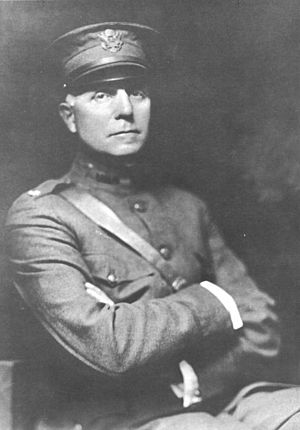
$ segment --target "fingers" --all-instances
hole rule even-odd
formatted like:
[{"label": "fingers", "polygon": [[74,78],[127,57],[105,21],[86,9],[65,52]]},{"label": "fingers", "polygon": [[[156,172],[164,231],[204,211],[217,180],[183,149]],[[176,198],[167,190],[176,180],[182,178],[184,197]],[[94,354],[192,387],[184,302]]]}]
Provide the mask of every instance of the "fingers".
[{"label": "fingers", "polygon": [[85,284],[86,292],[92,297],[96,299],[99,303],[108,304],[106,305],[113,306],[114,304],[114,302],[99,288],[88,282],[86,283]]},{"label": "fingers", "polygon": [[176,397],[180,399],[184,397],[184,392],[183,383],[180,383],[176,384],[170,384],[170,386],[172,390],[176,396]]},{"label": "fingers", "polygon": [[202,401],[200,394],[198,378],[192,366],[184,360],[179,363],[179,367],[182,374],[183,380],[183,407],[188,407],[195,403]]}]

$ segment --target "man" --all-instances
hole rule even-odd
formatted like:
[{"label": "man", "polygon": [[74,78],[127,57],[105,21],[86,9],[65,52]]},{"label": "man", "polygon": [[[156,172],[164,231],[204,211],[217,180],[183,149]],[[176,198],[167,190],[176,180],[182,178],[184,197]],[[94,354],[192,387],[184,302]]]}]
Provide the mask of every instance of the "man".
[{"label": "man", "polygon": [[14,305],[20,320],[18,330],[32,378],[41,381],[37,389],[32,386],[34,408],[19,412],[18,429],[25,421],[30,428],[122,429],[131,428],[164,429],[249,428],[224,413],[218,421],[210,414],[218,414],[243,384],[264,378],[278,353],[279,341],[273,300],[258,289],[248,276],[244,266],[226,246],[211,219],[205,204],[194,195],[166,184],[157,184],[144,174],[143,151],[148,139],[151,110],[151,89],[164,57],[161,35],[149,27],[125,23],[102,23],[76,29],[57,39],[49,52],[59,60],[65,94],[58,110],[68,129],[79,141],[78,153],[70,171],[61,179],[51,180],[24,194],[15,202],[8,215],[7,224],[8,252],[15,286],[21,298],[21,305]]}]

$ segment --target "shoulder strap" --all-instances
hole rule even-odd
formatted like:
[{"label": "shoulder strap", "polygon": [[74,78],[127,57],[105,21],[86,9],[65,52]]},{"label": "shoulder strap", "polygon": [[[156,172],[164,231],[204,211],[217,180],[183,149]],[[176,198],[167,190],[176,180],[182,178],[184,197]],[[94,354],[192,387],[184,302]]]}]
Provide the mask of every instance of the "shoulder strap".
[{"label": "shoulder strap", "polygon": [[72,187],[58,193],[65,199],[100,227],[116,237],[136,252],[158,270],[163,277],[172,287],[175,292],[186,286],[186,280],[177,274],[170,264],[165,261],[157,250],[134,231],[125,225],[112,209],[102,202],[87,192],[79,188]]}]

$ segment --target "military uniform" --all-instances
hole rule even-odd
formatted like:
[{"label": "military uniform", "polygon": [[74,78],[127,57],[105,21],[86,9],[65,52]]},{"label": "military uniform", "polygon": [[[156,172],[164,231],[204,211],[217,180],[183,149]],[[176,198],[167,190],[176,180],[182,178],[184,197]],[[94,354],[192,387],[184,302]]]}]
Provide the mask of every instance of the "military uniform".
[{"label": "military uniform", "polygon": [[[198,406],[209,409],[221,398],[224,403],[243,384],[263,377],[278,352],[277,318],[274,313],[274,301],[258,289],[248,276],[244,266],[225,245],[210,217],[205,204],[191,193],[170,186],[142,187],[128,175],[119,178],[117,168],[105,165],[96,165],[82,153],[75,161],[71,171],[60,180],[49,181],[21,196],[14,204],[9,213],[7,223],[9,254],[16,287],[35,317],[27,327],[22,316],[23,333],[22,338],[29,357],[51,369],[52,377],[61,388],[55,387],[72,404],[78,406],[72,412],[79,423],[83,418],[76,415],[80,409],[78,403],[89,398],[99,402],[98,410],[93,406],[93,414],[123,413],[130,422],[140,422],[159,416],[182,411],[182,405],[170,389],[170,383],[179,382],[178,364],[181,359],[186,359],[192,364],[198,375],[202,401]],[[125,223],[160,251],[161,255],[189,282],[187,287],[175,293],[154,267],[99,227],[60,196],[61,190],[73,186],[82,188],[110,206]],[[212,294],[199,286],[200,281],[209,279],[216,283],[232,295],[238,305],[245,327],[234,332],[226,309]],[[87,280],[97,286],[115,302],[115,306],[101,305],[86,293],[85,284]],[[93,369],[89,375],[85,369]]]},{"label": "military uniform", "polygon": [[[150,99],[147,93],[131,90],[136,82],[151,80],[166,56],[156,50],[166,47],[157,32],[147,27],[125,23],[105,23],[76,29],[58,39],[51,49],[60,60],[64,85],[67,95],[59,110],[70,131],[76,132],[81,140],[81,149],[70,172],[61,179],[49,181],[21,196],[12,206],[7,219],[7,241],[13,281],[21,299],[17,296],[14,312],[17,316],[15,330],[27,367],[21,374],[29,379],[29,390],[23,383],[23,399],[17,399],[16,428],[47,428],[122,429],[143,426],[153,429],[201,428],[214,419],[209,413],[218,413],[239,388],[246,383],[265,377],[278,353],[279,346],[278,323],[274,310],[274,300],[258,289],[249,277],[244,266],[226,246],[211,218],[204,202],[189,192],[145,178],[143,164],[134,165],[135,154],[126,157],[124,151],[139,151],[146,139],[150,115]],[[178,288],[166,280],[161,271],[120,239],[114,232],[100,227],[65,199],[64,192],[69,189],[85,191],[111,208],[124,224],[152,246],[169,265],[185,282]],[[184,408],[178,392],[182,378],[178,367],[185,362],[196,377],[199,387],[195,392],[196,402]],[[199,284],[207,280],[221,288],[242,320],[243,327],[234,330],[231,310],[210,290]],[[109,301],[97,300],[86,287],[87,281],[100,293],[105,294]],[[109,93],[102,87],[110,84]],[[28,407],[22,407],[25,396]]]}]

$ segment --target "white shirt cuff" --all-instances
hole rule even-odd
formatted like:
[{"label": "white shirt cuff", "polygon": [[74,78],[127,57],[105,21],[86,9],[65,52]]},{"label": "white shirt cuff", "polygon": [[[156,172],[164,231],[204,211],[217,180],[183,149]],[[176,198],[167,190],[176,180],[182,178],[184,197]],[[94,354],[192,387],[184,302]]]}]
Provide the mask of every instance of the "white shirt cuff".
[{"label": "white shirt cuff", "polygon": [[243,322],[241,317],[237,306],[235,301],[230,294],[229,294],[224,290],[220,287],[208,281],[204,281],[199,284],[207,290],[217,298],[222,304],[229,313],[231,319],[232,325],[234,330],[237,330],[243,327]]}]

